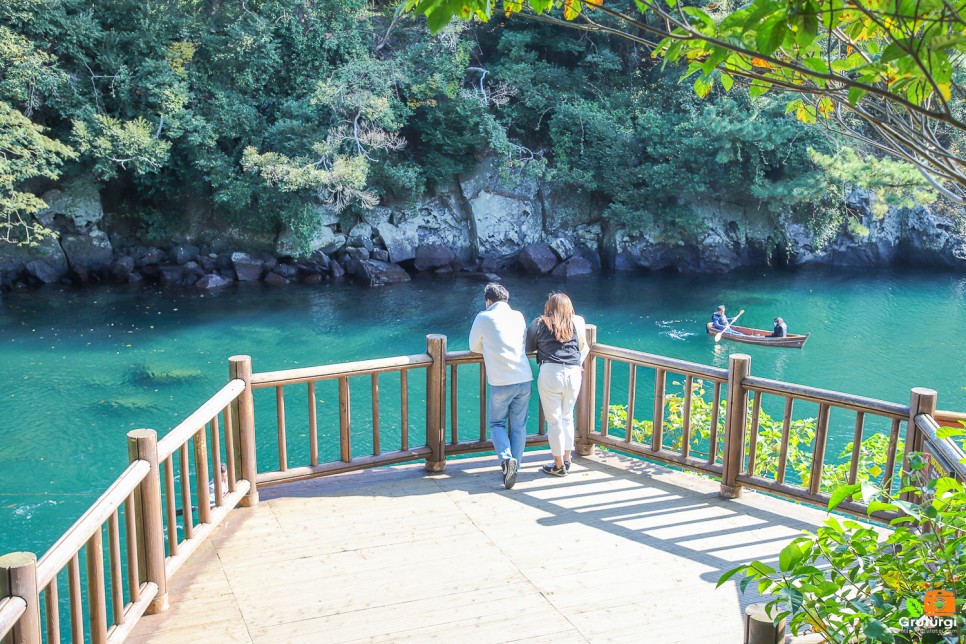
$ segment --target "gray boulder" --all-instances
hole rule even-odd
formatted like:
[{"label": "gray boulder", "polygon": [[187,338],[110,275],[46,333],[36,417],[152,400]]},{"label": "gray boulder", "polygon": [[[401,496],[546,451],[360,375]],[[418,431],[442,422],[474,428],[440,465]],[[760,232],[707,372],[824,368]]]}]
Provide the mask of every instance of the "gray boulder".
[{"label": "gray boulder", "polygon": [[373,228],[367,223],[362,223],[355,225],[349,232],[346,242],[348,246],[353,247],[365,248],[368,251],[373,250],[374,246],[372,240]]},{"label": "gray boulder", "polygon": [[370,253],[368,249],[361,247],[350,246],[346,250],[346,255],[351,258],[358,261],[362,261],[370,259]]},{"label": "gray boulder", "polygon": [[415,268],[420,271],[427,271],[451,264],[456,258],[456,254],[449,248],[439,244],[422,244],[416,248],[415,264]]},{"label": "gray boulder", "polygon": [[60,243],[72,271],[84,280],[90,271],[101,272],[110,268],[113,256],[113,251],[108,235],[99,229],[95,228],[86,234],[61,234]]},{"label": "gray boulder", "polygon": [[183,272],[186,277],[192,277],[196,280],[205,275],[207,271],[197,261],[189,261],[183,265]]},{"label": "gray boulder", "polygon": [[262,276],[263,266],[261,261],[253,259],[248,253],[236,252],[231,254],[231,261],[239,282],[256,281],[260,280]]},{"label": "gray boulder", "polygon": [[556,237],[547,243],[561,261],[565,261],[574,256],[575,252],[573,243],[568,239],[561,237]]},{"label": "gray boulder", "polygon": [[593,270],[591,262],[579,256],[575,256],[557,266],[552,272],[553,277],[562,278],[570,278],[592,274]]},{"label": "gray boulder", "polygon": [[266,274],[263,281],[267,284],[273,286],[284,286],[289,284],[289,280],[283,276],[276,272],[273,271]]},{"label": "gray boulder", "polygon": [[217,274],[208,274],[197,281],[194,286],[200,290],[211,290],[224,287],[230,284],[232,282]]},{"label": "gray boulder", "polygon": [[135,266],[134,258],[125,255],[117,258],[112,269],[112,273],[115,279],[119,282],[126,282],[134,270]]},{"label": "gray boulder", "polygon": [[390,262],[390,256],[388,252],[384,250],[380,249],[374,249],[371,254],[371,258],[374,259],[385,262]]},{"label": "gray boulder", "polygon": [[416,258],[416,249],[419,244],[419,238],[416,226],[411,224],[396,226],[387,221],[378,225],[377,231],[384,243],[390,261],[397,263]]},{"label": "gray boulder", "polygon": [[528,245],[537,242],[543,235],[543,208],[538,185],[534,179],[523,172],[506,168],[496,157],[489,157],[479,164],[473,172],[460,178],[460,188],[469,207],[472,227],[476,234],[476,248],[480,254],[501,257],[511,257]]},{"label": "gray boulder", "polygon": [[299,269],[296,265],[283,263],[280,263],[275,267],[274,272],[287,279],[292,279],[298,276]]},{"label": "gray boulder", "polygon": [[165,285],[171,285],[180,284],[184,274],[183,267],[179,265],[162,265],[159,270],[159,278],[161,283]]},{"label": "gray boulder", "polygon": [[389,222],[392,217],[392,209],[385,207],[376,207],[369,210],[362,212],[361,217],[364,222],[370,225],[373,229],[377,229],[384,224]]},{"label": "gray boulder", "polygon": [[54,237],[47,237],[34,247],[18,246],[0,242],[0,286],[13,286],[22,276],[28,263],[35,261],[41,261],[63,274],[68,272],[68,264],[62,248]]},{"label": "gray boulder", "polygon": [[26,269],[27,273],[45,284],[52,284],[60,281],[66,274],[65,266],[53,266],[45,260],[34,260],[26,264]]},{"label": "gray boulder", "polygon": [[331,259],[329,266],[329,272],[330,276],[337,279],[345,276],[346,272],[345,270],[337,260]]},{"label": "gray boulder", "polygon": [[95,183],[87,179],[76,179],[43,194],[42,198],[48,207],[37,213],[36,217],[39,222],[48,227],[53,224],[55,216],[62,216],[71,221],[79,229],[98,224],[104,217],[99,188]]},{"label": "gray boulder", "polygon": [[137,267],[141,267],[159,264],[166,259],[165,253],[159,249],[155,248],[150,248],[141,247],[133,249],[131,253]]},{"label": "gray boulder", "polygon": [[405,270],[395,264],[372,259],[368,259],[360,263],[359,275],[365,279],[371,287],[381,286],[389,284],[411,281],[411,278]]},{"label": "gray boulder", "polygon": [[557,255],[549,245],[545,243],[536,243],[528,246],[520,253],[519,260],[520,265],[529,273],[543,275],[552,271],[558,262]]},{"label": "gray boulder", "polygon": [[171,249],[169,254],[172,260],[178,264],[183,265],[197,258],[200,251],[197,246],[189,245],[176,245]]}]

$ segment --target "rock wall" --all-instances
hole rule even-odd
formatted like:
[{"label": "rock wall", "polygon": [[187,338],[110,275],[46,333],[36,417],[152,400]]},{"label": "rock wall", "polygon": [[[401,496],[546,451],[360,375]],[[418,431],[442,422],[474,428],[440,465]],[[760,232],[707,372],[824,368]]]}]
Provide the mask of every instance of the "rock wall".
[{"label": "rock wall", "polygon": [[24,288],[46,284],[100,282],[133,283],[145,281],[204,289],[218,288],[236,282],[262,281],[274,285],[350,277],[373,287],[408,280],[416,272],[463,276],[484,280],[498,279],[497,271],[516,270],[571,279],[598,270],[672,270],[701,273],[724,272],[743,267],[774,265],[886,266],[904,264],[966,268],[966,234],[962,220],[923,208],[891,209],[882,217],[873,216],[871,194],[854,191],[848,205],[858,216],[824,241],[787,215],[766,216],[746,205],[720,202],[689,202],[693,216],[686,226],[654,223],[634,232],[610,224],[601,217],[602,206],[586,195],[552,186],[488,158],[475,171],[442,190],[411,203],[382,205],[351,223],[328,206],[316,206],[319,227],[305,254],[296,257],[294,236],[288,230],[271,238],[241,230],[213,231],[201,221],[186,222],[185,230],[206,232],[182,235],[158,247],[113,230],[104,212],[96,183],[76,179],[42,195],[48,206],[37,219],[59,234],[30,249],[0,244],[0,289]]}]

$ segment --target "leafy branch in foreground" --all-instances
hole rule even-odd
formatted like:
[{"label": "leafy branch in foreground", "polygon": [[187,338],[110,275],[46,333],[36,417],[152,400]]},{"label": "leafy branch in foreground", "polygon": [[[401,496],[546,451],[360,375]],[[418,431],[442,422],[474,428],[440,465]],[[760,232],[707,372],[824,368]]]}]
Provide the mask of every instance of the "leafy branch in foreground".
[{"label": "leafy branch in foreground", "polygon": [[[757,560],[726,572],[718,581],[719,587],[738,574],[744,575],[738,586],[744,591],[755,582],[760,593],[777,597],[768,603],[777,621],[788,616],[792,632],[800,633],[807,628],[821,633],[828,642],[960,642],[966,630],[962,607],[966,594],[966,495],[963,484],[950,477],[931,478],[929,456],[912,453],[899,492],[867,482],[837,488],[828,505],[830,512],[848,498],[861,497],[868,505],[868,512],[890,512],[897,516],[886,529],[832,516],[815,532],[793,540],[779,554],[778,569]],[[955,605],[930,612],[930,598],[949,597],[950,592],[956,596]]]},{"label": "leafy branch in foreground", "polygon": [[[962,107],[963,89],[959,83],[966,46],[966,4],[939,0],[753,0],[733,10],[729,3],[686,3],[675,0],[635,0],[634,7],[605,0],[503,0],[506,16],[528,9],[528,17],[586,31],[622,37],[648,47],[654,57],[687,63],[685,78],[695,75],[694,90],[703,98],[717,82],[728,92],[737,81],[747,85],[753,98],[770,91],[794,94],[787,108],[805,123],[821,122],[830,129],[914,165],[946,196],[959,204],[966,203],[966,159],[961,145],[966,128]],[[438,31],[455,18],[489,20],[495,8],[492,0],[405,0],[405,9],[425,15],[431,30]]]}]

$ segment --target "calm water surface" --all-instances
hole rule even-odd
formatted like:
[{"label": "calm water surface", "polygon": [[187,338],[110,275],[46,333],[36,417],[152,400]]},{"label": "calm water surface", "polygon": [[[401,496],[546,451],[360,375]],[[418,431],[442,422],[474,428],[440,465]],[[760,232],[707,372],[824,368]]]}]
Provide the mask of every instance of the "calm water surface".
[{"label": "calm water surface", "polygon": [[[149,426],[164,434],[227,382],[227,357],[249,353],[256,372],[425,351],[425,334],[445,333],[451,350],[467,349],[466,332],[482,304],[482,283],[465,280],[426,279],[371,291],[346,283],[271,289],[259,284],[214,294],[178,293],[110,288],[3,294],[0,302],[0,553],[16,550],[45,551],[127,465],[125,432]],[[751,353],[753,374],[905,403],[914,385],[938,389],[940,409],[966,410],[966,371],[960,341],[966,334],[966,275],[928,271],[821,271],[720,276],[638,275],[601,276],[567,282],[511,276],[505,279],[513,304],[530,319],[538,314],[547,293],[557,288],[571,294],[579,313],[598,326],[599,341],[726,368],[729,352]],[[787,350],[714,342],[702,328],[716,304],[725,303],[732,315],[744,307],[743,324],[766,327],[777,314],[785,318],[791,331],[813,333],[804,350]],[[260,469],[272,469],[272,448],[273,430],[259,435]],[[832,444],[851,440],[842,431]],[[274,406],[269,399],[265,412],[274,417]]]}]

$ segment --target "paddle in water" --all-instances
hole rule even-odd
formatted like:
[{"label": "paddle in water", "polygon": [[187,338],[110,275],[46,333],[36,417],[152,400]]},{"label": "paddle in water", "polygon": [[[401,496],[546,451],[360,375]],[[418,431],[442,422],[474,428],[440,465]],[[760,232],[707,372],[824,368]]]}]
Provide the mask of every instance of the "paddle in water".
[{"label": "paddle in water", "polygon": [[745,311],[742,309],[734,318],[726,323],[725,327],[714,336],[714,341],[719,342],[726,331],[732,326],[733,322],[737,320]]}]

